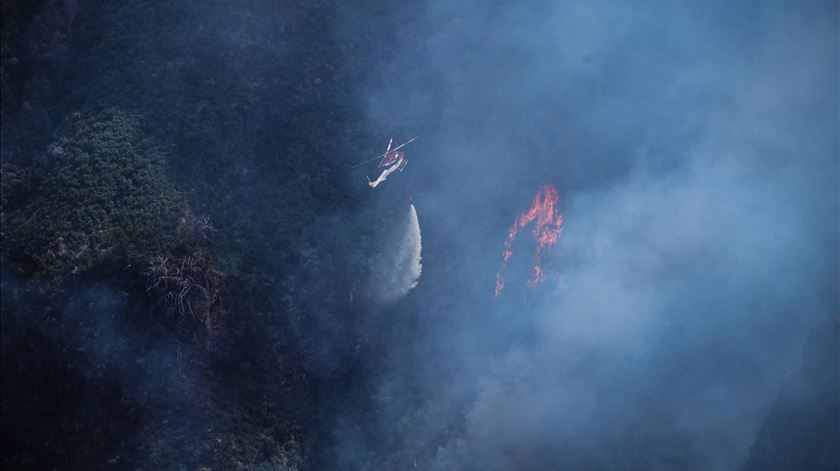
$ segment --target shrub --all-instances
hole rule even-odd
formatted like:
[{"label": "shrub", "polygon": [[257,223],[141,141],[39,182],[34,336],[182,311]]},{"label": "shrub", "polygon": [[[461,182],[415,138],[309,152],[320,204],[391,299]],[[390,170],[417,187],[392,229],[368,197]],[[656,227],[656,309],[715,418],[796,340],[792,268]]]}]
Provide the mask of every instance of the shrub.
[{"label": "shrub", "polygon": [[138,117],[113,108],[105,108],[93,113],[74,113],[45,154],[38,159],[34,167],[35,178],[30,198],[12,195],[15,199],[25,201],[4,213],[4,249],[35,263],[42,269],[55,276],[86,272],[105,263],[132,263],[144,261],[159,253],[164,253],[178,241],[177,223],[179,215],[185,212],[185,201],[167,177],[165,154],[146,139],[140,129]]}]

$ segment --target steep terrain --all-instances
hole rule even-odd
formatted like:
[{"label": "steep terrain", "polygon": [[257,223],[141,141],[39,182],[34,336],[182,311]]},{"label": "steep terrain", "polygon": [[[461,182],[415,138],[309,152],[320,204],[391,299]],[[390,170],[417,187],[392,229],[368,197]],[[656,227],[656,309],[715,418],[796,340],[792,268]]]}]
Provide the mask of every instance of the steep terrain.
[{"label": "steep terrain", "polygon": [[[307,459],[301,436],[313,449],[325,436],[318,428],[315,388],[328,388],[348,366],[340,362],[313,379],[308,363],[334,354],[319,325],[328,319],[339,338],[353,336],[342,278],[318,276],[318,267],[336,243],[313,234],[312,224],[355,204],[359,196],[347,186],[341,156],[358,152],[368,137],[360,128],[361,114],[349,91],[376,62],[381,35],[375,23],[347,39],[324,34],[326,24],[345,7],[340,3],[271,5],[267,2],[4,2],[2,65],[2,201],[3,465],[18,469],[132,467],[298,469]],[[315,295],[321,312],[315,313],[306,302]]]}]

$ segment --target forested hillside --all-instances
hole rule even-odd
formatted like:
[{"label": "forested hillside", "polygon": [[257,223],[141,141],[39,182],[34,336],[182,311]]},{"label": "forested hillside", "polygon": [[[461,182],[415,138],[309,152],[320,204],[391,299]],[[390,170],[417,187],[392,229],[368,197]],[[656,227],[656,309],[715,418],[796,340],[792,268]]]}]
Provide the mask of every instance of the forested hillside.
[{"label": "forested hillside", "polygon": [[3,465],[11,469],[181,468],[297,469],[305,462],[302,440],[312,416],[313,386],[306,362],[330,341],[314,333],[306,296],[339,297],[334,309],[345,307],[346,291],[324,292],[324,285],[335,280],[310,280],[324,248],[305,231],[316,218],[356,205],[359,195],[347,183],[337,154],[360,151],[359,143],[368,139],[361,126],[361,111],[349,92],[379,60],[373,50],[388,37],[374,21],[350,41],[323,34],[330,19],[344,7],[341,3],[197,2],[3,1],[2,62]]}]

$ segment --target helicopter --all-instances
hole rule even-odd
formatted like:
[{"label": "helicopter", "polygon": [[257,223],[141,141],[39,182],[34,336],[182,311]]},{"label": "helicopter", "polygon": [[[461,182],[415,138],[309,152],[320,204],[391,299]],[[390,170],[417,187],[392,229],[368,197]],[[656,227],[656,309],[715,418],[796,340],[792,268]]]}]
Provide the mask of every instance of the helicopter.
[{"label": "helicopter", "polygon": [[386,180],[389,175],[396,171],[402,172],[405,168],[408,161],[404,152],[399,150],[418,138],[414,137],[396,147],[392,148],[394,138],[390,138],[385,154],[380,155],[359,163],[350,168],[356,168],[376,160],[381,159],[377,168],[384,168],[379,177],[375,180],[371,180],[367,177],[368,184],[371,188],[375,188],[380,184]]}]

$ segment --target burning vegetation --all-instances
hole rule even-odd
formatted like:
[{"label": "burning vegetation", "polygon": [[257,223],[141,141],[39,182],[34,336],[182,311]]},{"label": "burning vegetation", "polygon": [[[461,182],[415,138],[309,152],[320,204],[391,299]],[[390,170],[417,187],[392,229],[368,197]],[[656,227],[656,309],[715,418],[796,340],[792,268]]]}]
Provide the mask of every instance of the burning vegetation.
[{"label": "burning vegetation", "polygon": [[534,261],[532,278],[527,283],[532,289],[544,280],[544,271],[542,265],[542,257],[545,249],[554,245],[558,240],[562,232],[563,218],[557,207],[558,195],[557,189],[551,185],[545,185],[540,188],[533,201],[529,210],[519,215],[513,225],[509,228],[507,238],[504,244],[503,258],[502,265],[496,276],[494,299],[500,295],[505,286],[503,274],[513,253],[513,242],[519,232],[534,221],[534,227],[531,231],[537,242],[537,246]]}]

